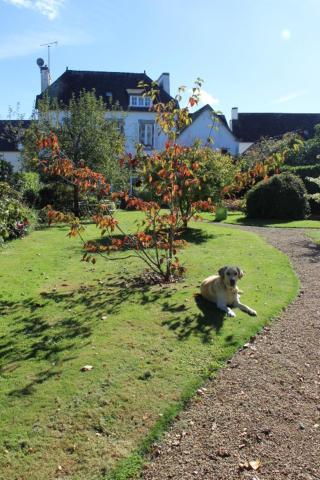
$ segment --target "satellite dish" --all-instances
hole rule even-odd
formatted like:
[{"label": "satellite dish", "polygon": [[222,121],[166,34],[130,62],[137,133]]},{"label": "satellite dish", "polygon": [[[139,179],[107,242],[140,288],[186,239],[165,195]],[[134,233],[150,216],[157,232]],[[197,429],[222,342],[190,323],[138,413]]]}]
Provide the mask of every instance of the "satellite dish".
[{"label": "satellite dish", "polygon": [[44,60],[42,58],[38,58],[36,62],[39,67],[41,68],[44,64]]}]

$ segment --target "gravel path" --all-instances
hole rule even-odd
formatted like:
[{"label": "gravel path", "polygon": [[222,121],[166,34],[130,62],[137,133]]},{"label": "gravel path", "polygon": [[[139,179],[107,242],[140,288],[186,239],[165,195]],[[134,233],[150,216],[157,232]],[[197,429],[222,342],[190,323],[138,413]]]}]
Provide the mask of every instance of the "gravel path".
[{"label": "gravel path", "polygon": [[146,468],[143,476],[144,480],[171,479],[231,480],[235,479],[266,480],[320,480],[320,290],[320,249],[304,236],[303,231],[295,229],[277,229],[248,227],[244,228],[262,235],[266,240],[289,256],[301,282],[301,291],[298,297],[273,324],[271,329],[265,328],[249,346],[236,354],[225,369],[221,370],[217,378],[207,384],[205,394],[192,400],[187,410],[180,415],[162,444],[155,448],[152,461]]}]

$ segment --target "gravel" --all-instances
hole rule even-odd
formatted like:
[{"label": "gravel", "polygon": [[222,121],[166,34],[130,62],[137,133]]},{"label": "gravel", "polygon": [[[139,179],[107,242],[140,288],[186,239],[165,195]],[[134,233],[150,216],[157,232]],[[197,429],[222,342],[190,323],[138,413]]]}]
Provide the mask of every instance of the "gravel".
[{"label": "gravel", "polygon": [[216,378],[206,384],[202,395],[196,395],[185,411],[181,413],[161,444],[154,446],[152,458],[141,476],[146,480],[167,479],[243,480],[320,480],[320,290],[320,249],[306,238],[302,230],[247,227],[240,227],[262,235],[266,240],[289,256],[301,282],[301,289],[297,298],[270,327],[265,328],[253,341],[235,355],[226,368],[222,369]]}]

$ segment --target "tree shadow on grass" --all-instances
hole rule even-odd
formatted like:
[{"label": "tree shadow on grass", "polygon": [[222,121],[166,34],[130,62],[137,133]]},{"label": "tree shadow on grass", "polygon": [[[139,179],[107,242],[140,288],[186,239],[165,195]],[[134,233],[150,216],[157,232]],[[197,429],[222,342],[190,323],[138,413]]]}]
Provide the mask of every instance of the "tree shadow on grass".
[{"label": "tree shadow on grass", "polygon": [[[176,333],[178,340],[187,340],[189,337],[194,336],[199,337],[203,343],[208,343],[213,341],[213,334],[219,334],[224,320],[225,314],[211,303],[204,299],[200,294],[195,294],[195,302],[199,311],[195,314],[187,315],[182,318],[171,318],[163,322],[168,328]],[[188,310],[185,304],[177,305],[171,305],[167,302],[164,306],[164,311],[174,314]]]},{"label": "tree shadow on grass", "polygon": [[[127,276],[111,276],[102,284],[82,286],[76,291],[68,292],[62,291],[43,292],[37,300],[29,298],[18,302],[0,301],[0,313],[11,316],[8,334],[0,336],[0,375],[5,375],[18,368],[26,361],[36,361],[49,362],[49,366],[34,374],[27,384],[9,393],[10,396],[21,397],[33,394],[38,386],[61,374],[61,365],[77,357],[79,350],[86,347],[90,342],[90,338],[99,324],[104,321],[103,316],[117,315],[132,302],[144,308],[155,303],[161,306],[162,311],[170,314],[170,318],[162,324],[174,332],[178,340],[186,340],[192,336],[198,337],[204,343],[212,342],[221,329],[224,318],[223,312],[216,309],[214,305],[207,302],[199,295],[195,296],[197,312],[191,304],[186,305],[183,301],[176,301],[172,298],[179,286],[175,285],[161,286],[136,286],[129,283]],[[50,317],[52,304],[57,306],[55,312],[56,320]],[[125,316],[121,321],[130,321]],[[192,313],[188,308],[192,306]]]},{"label": "tree shadow on grass", "polygon": [[[184,240],[188,243],[192,244],[196,244],[198,245],[206,242],[213,239],[217,239],[218,237],[227,236],[231,236],[231,233],[211,233],[207,232],[202,229],[198,228],[192,228],[188,227],[187,229],[183,230],[177,238]],[[107,237],[99,237],[91,240],[94,243],[98,246],[103,246],[110,245],[110,239]],[[123,240],[124,235],[119,234],[113,234],[112,237],[114,239],[118,239]],[[132,250],[133,247],[127,246],[122,250]]]},{"label": "tree shadow on grass", "polygon": [[181,234],[181,238],[189,243],[197,244],[201,244],[213,239],[217,239],[218,237],[225,236],[231,236],[231,233],[222,233],[224,234],[218,233],[211,233],[207,232],[202,229],[194,228],[188,228]]},{"label": "tree shadow on grass", "polygon": [[[0,375],[6,375],[22,366],[27,361],[48,362],[50,367],[31,375],[33,379],[27,385],[9,393],[10,396],[24,396],[32,394],[37,386],[51,378],[60,374],[62,364],[76,358],[77,350],[84,346],[84,340],[89,338],[93,329],[92,319],[77,319],[74,313],[64,312],[57,321],[51,320],[48,312],[43,315],[43,307],[48,306],[49,301],[41,302],[30,299],[26,299],[20,302],[0,301],[0,312],[11,315],[9,330],[5,335],[0,336]],[[38,368],[35,363],[35,373]]]}]

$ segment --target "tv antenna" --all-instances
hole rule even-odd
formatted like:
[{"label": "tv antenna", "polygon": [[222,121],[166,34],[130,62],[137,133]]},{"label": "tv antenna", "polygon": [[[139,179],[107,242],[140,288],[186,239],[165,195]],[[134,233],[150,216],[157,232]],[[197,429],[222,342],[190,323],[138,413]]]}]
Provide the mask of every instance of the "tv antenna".
[{"label": "tv antenna", "polygon": [[47,47],[48,51],[48,68],[50,73],[50,50],[53,45],[57,46],[58,42],[59,41],[52,41],[54,42],[50,42],[45,44],[41,44],[40,46],[44,46]]}]

